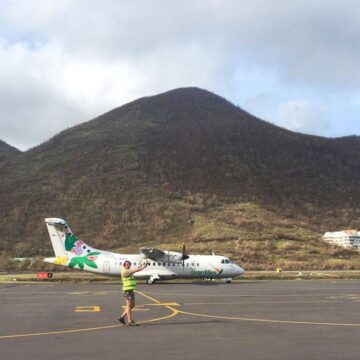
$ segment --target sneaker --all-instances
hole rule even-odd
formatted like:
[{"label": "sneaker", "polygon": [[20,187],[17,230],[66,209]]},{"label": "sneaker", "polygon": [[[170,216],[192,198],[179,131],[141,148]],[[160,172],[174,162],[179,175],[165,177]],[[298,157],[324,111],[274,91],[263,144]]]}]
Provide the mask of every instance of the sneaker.
[{"label": "sneaker", "polygon": [[124,325],[126,325],[125,319],[122,317],[121,317],[117,320]]},{"label": "sneaker", "polygon": [[139,326],[139,324],[133,321],[129,323],[128,322],[127,326]]}]

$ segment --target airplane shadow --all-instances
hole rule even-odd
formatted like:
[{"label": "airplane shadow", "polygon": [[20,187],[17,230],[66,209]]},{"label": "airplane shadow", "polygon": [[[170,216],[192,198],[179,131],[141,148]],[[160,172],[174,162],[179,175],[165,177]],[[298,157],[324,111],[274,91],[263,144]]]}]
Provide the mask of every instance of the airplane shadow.
[{"label": "airplane shadow", "polygon": [[264,280],[253,280],[241,282],[234,282],[230,284],[226,284],[223,282],[201,281],[203,280],[193,281],[190,280],[185,282],[167,281],[159,282],[155,284],[149,285],[152,287],[171,285],[186,285],[203,286],[216,287],[214,286],[225,285],[230,287],[233,286],[239,286],[249,284],[261,284],[265,282]]},{"label": "airplane shadow", "polygon": [[220,283],[201,281],[189,281],[191,280],[184,282],[168,281],[158,282],[155,284],[154,284],[151,285],[152,287],[170,285],[195,285],[212,286],[216,286],[221,285]]},{"label": "airplane shadow", "polygon": [[175,321],[169,322],[147,323],[141,324],[142,327],[147,326],[153,326],[172,325],[186,325],[197,324],[216,323],[220,323],[225,321],[227,320],[209,320],[201,321],[197,320],[199,321]]},{"label": "airplane shadow", "polygon": [[200,286],[217,286],[221,284],[213,282],[208,282],[194,281],[196,282],[192,282],[191,285]]}]

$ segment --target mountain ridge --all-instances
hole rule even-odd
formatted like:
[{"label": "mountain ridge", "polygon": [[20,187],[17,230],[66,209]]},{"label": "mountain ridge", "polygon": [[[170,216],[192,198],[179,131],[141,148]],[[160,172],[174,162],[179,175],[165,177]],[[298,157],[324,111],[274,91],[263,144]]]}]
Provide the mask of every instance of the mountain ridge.
[{"label": "mountain ridge", "polygon": [[0,141],[0,166],[1,164],[1,163],[13,156],[21,153],[21,151],[14,147],[1,140]]},{"label": "mountain ridge", "polygon": [[[320,243],[320,233],[330,226],[359,227],[359,208],[360,142],[358,137],[331,139],[291,132],[257,118],[220,97],[207,91],[196,88],[181,88],[157,95],[142,98],[108,112],[90,121],[65,130],[42,144],[8,160],[0,170],[0,200],[4,216],[0,220],[0,231],[3,235],[0,244],[2,251],[44,254],[52,253],[42,218],[51,216],[64,218],[76,227],[85,239],[94,239],[94,246],[112,248],[122,248],[138,244],[174,244],[184,241],[200,247],[212,241],[216,244],[229,244],[236,259],[247,253],[245,245],[255,236],[276,246],[284,241],[293,242],[295,246],[311,244],[322,257],[330,256],[326,246]],[[263,262],[270,264],[269,255],[264,254]],[[264,237],[265,229],[269,235]]]}]

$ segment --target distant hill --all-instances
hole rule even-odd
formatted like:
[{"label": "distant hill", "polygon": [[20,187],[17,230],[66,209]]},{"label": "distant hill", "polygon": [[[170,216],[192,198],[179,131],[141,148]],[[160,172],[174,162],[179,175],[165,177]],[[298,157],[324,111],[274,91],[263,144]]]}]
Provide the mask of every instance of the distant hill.
[{"label": "distant hill", "polygon": [[10,145],[1,140],[0,141],[0,167],[2,162],[3,163],[6,159],[8,159],[14,155],[21,153],[21,151]]},{"label": "distant hill", "polygon": [[[0,249],[18,254],[50,254],[51,250],[43,220],[47,216],[65,217],[77,233],[96,246],[134,250],[144,244],[179,247],[183,241],[193,250],[204,252],[214,248],[252,266],[260,268],[278,265],[293,268],[300,264],[313,264],[325,268],[357,266],[357,254],[348,251],[335,250],[319,241],[321,232],[338,228],[351,227],[359,228],[360,170],[360,139],[356,137],[330,139],[291,132],[256,118],[217,95],[197,88],[182,88],[155,96],[143,98],[111,111],[93,120],[64,131],[45,143],[9,160],[0,170],[0,199],[2,214],[0,221]],[[336,263],[337,251],[341,253],[342,263]]]}]

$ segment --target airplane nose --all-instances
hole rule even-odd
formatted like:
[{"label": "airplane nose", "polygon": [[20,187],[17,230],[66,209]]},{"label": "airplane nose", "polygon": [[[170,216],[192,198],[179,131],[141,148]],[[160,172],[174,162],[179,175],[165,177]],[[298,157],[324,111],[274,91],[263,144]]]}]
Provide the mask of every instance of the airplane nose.
[{"label": "airplane nose", "polygon": [[243,275],[242,274],[246,271],[244,269],[237,265],[237,276]]}]

